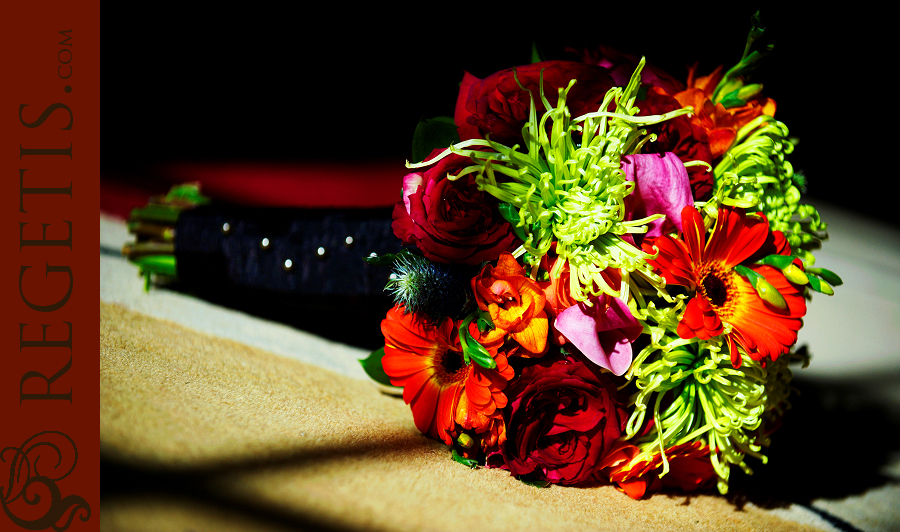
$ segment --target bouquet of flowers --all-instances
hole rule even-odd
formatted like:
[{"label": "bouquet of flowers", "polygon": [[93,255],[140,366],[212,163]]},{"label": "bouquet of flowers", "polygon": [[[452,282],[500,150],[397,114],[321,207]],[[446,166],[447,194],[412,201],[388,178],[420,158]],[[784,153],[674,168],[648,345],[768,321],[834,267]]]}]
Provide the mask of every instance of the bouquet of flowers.
[{"label": "bouquet of flowers", "polygon": [[719,67],[704,77],[691,67],[685,84],[641,59],[607,48],[574,52],[580,61],[546,61],[504,70],[480,80],[466,72],[453,116],[420,122],[413,145],[424,157],[402,181],[402,197],[393,211],[393,232],[407,246],[398,254],[369,257],[370,262],[394,267],[388,288],[396,302],[381,324],[386,344],[362,363],[372,377],[401,388],[418,430],[451,446],[453,458],[468,465],[507,469],[516,478],[533,484],[589,485],[612,483],[635,499],[664,486],[691,491],[716,484],[721,493],[727,492],[730,467],[736,465],[748,473],[747,455],[766,461],[762,451],[789,405],[790,361],[807,360],[794,346],[812,291],[831,295],[840,278],[814,265],[813,252],[827,235],[815,208],[800,202],[805,179],[786,160],[794,147],[786,126],[774,118],[777,104],[746,77],[768,51],[752,49],[762,31],[754,25],[743,58],[729,71]]}]

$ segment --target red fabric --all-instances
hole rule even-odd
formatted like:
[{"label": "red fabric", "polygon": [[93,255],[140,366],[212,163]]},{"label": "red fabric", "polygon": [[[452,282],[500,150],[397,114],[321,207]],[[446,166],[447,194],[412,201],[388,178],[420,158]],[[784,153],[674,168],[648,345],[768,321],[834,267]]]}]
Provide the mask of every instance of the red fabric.
[{"label": "red fabric", "polygon": [[214,199],[244,206],[318,208],[362,208],[393,207],[401,198],[402,177],[408,172],[402,161],[363,161],[359,162],[307,162],[289,163],[257,162],[187,162],[169,163],[153,168],[152,179],[136,179],[118,174],[105,174],[101,180],[101,211],[126,218],[132,208],[146,204],[149,195],[164,193],[174,184],[200,181],[202,193]]}]

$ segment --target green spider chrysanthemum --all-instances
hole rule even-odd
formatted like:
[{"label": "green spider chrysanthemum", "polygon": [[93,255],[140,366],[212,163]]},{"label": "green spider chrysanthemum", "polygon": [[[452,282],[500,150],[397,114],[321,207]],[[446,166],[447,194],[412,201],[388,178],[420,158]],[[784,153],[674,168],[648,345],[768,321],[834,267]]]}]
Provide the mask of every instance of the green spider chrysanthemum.
[{"label": "green spider chrysanthemum", "polygon": [[[529,120],[522,129],[526,153],[488,140],[475,139],[460,143],[446,150],[438,158],[454,153],[472,158],[474,164],[449,179],[455,179],[475,172],[477,186],[513,208],[503,210],[525,241],[516,254],[530,264],[534,276],[541,259],[556,242],[555,253],[562,258],[550,275],[559,276],[564,263],[568,263],[571,273],[570,291],[575,300],[584,301],[603,292],[617,297],[620,290],[607,284],[600,273],[609,268],[619,269],[627,279],[633,271],[660,289],[664,284],[646,263],[647,254],[624,241],[621,236],[627,233],[645,233],[648,223],[662,217],[658,215],[625,222],[624,198],[633,192],[634,183],[626,180],[620,165],[622,156],[638,153],[643,144],[655,139],[640,126],[655,124],[691,112],[690,108],[653,116],[635,116],[639,110],[634,104],[640,82],[640,72],[644,64],[643,58],[626,87],[609,89],[598,111],[573,118],[565,104],[567,93],[577,80],[572,80],[565,89],[560,89],[558,105],[553,108],[541,90],[540,96],[547,111],[538,121],[532,97]],[[493,152],[469,149],[475,146],[491,148]],[[412,168],[433,164],[433,160],[408,167]]]},{"label": "green spider chrysanthemum", "polygon": [[[723,494],[727,492],[730,466],[736,464],[748,474],[753,473],[743,459],[749,454],[765,463],[768,459],[759,451],[768,441],[763,419],[767,412],[779,412],[787,397],[790,372],[786,367],[789,357],[784,357],[763,367],[756,361],[748,360],[735,370],[720,336],[707,341],[679,338],[674,332],[683,303],[680,298],[674,307],[659,309],[652,303],[640,311],[651,342],[635,358],[626,377],[638,388],[630,400],[634,407],[626,429],[626,436],[649,457],[661,452],[663,456],[663,475],[669,471],[664,449],[695,441],[702,441],[710,450],[711,463],[719,478],[718,489]],[[649,414],[654,422],[654,430],[643,436],[638,436]]]},{"label": "green spider chrysanthemum", "polygon": [[802,176],[795,174],[792,166],[785,157],[793,151],[794,145],[788,138],[788,129],[784,124],[771,117],[763,115],[748,123],[739,131],[734,144],[723,156],[721,161],[714,170],[716,185],[715,200],[706,203],[706,215],[710,215],[722,204],[758,209],[766,215],[771,229],[783,232],[794,253],[810,267],[815,260],[810,250],[818,248],[827,235],[827,225],[822,222],[814,206],[799,203],[801,194],[799,189],[804,187]]}]

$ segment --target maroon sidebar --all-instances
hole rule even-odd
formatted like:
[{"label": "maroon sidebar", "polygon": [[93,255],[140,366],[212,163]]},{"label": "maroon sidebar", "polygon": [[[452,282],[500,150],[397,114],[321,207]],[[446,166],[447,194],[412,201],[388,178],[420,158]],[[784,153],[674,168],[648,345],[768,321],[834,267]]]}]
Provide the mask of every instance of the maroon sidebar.
[{"label": "maroon sidebar", "polygon": [[55,2],[29,2],[18,0],[4,3],[0,17],[0,80],[0,171],[3,175],[0,199],[0,299],[2,306],[0,366],[0,530],[99,530],[99,137],[99,1]]}]

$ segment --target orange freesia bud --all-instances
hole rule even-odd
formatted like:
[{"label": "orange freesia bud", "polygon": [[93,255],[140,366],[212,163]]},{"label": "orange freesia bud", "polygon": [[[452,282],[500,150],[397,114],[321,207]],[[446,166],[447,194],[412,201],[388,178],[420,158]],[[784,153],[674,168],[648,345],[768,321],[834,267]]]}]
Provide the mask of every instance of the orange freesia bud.
[{"label": "orange freesia bud", "polygon": [[487,265],[472,280],[472,290],[479,308],[490,313],[495,329],[485,336],[483,343],[490,344],[508,334],[532,356],[541,356],[547,351],[548,319],[544,308],[546,300],[544,293],[537,284],[525,275],[525,271],[509,253],[502,253],[496,266]]}]

